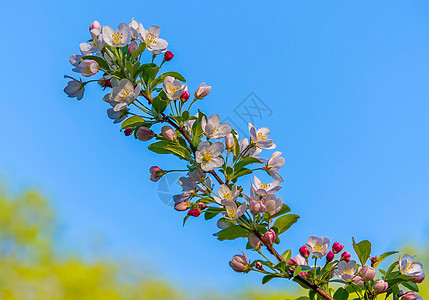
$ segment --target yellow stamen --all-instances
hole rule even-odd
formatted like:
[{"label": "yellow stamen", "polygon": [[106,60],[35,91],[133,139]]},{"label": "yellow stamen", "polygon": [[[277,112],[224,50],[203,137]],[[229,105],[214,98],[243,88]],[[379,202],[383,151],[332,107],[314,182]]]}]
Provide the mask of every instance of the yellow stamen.
[{"label": "yellow stamen", "polygon": [[113,42],[114,44],[118,44],[120,43],[122,39],[123,33],[114,32],[112,35]]},{"label": "yellow stamen", "polygon": [[257,141],[264,140],[266,140],[266,138],[263,134],[263,132],[262,134],[261,132],[257,134]]},{"label": "yellow stamen", "polygon": [[230,207],[229,207],[226,209],[229,216],[233,218],[235,218],[236,213],[234,209]]},{"label": "yellow stamen", "polygon": [[208,152],[203,155],[203,160],[206,162],[210,161],[212,158],[212,157],[211,153]]},{"label": "yellow stamen", "polygon": [[317,244],[313,247],[314,251],[319,251],[319,252],[323,250],[323,246],[321,244]]}]

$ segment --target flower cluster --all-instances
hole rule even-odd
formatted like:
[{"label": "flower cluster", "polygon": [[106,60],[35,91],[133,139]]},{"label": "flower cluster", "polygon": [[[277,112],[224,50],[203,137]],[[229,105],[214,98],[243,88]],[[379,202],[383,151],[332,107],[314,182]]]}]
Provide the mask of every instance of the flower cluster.
[{"label": "flower cluster", "polygon": [[[86,83],[95,82],[107,92],[102,99],[111,106],[107,109],[108,117],[118,123],[126,136],[132,136],[139,141],[148,143],[148,149],[156,153],[172,155],[182,160],[185,166],[183,170],[174,170],[153,166],[149,169],[150,180],[156,182],[166,174],[175,171],[188,172],[178,180],[183,191],[173,197],[175,211],[185,212],[184,223],[190,218],[204,216],[205,221],[216,218],[219,230],[215,235],[220,240],[230,240],[244,238],[247,242],[247,249],[258,252],[263,258],[250,262],[246,254],[234,256],[230,263],[233,270],[240,273],[254,271],[264,274],[263,284],[276,277],[291,279],[310,289],[309,298],[314,299],[315,292],[325,299],[345,299],[344,295],[354,293],[360,299],[372,299],[382,293],[406,300],[419,299],[417,285],[426,278],[421,265],[408,255],[403,255],[386,270],[379,269],[382,278],[375,280],[377,266],[387,257],[398,252],[393,251],[370,258],[371,265],[366,264],[371,252],[371,244],[367,241],[352,244],[361,264],[351,258],[351,254],[343,250],[344,246],[336,241],[331,247],[329,238],[312,236],[299,250],[299,254],[291,258],[291,250],[286,250],[281,256],[273,247],[280,242],[280,236],[298,220],[299,216],[289,213],[290,209],[276,193],[282,188],[281,184],[284,180],[278,170],[286,163],[280,152],[276,151],[263,158],[265,153],[275,149],[276,145],[270,137],[270,131],[267,127],[258,128],[250,123],[247,137],[241,138],[230,124],[222,123],[219,114],[209,116],[199,110],[191,113],[196,102],[205,99],[211,92],[212,87],[202,83],[194,90],[192,102],[186,79],[180,74],[172,71],[160,73],[164,63],[173,60],[174,54],[167,50],[168,42],[160,37],[160,26],[150,26],[146,30],[142,24],[133,19],[128,24],[122,23],[115,29],[95,21],[89,26],[90,40],[79,45],[80,53],[71,56],[69,60],[74,71],[87,78],[100,73],[100,78],[87,81],[67,76],[70,80],[64,90],[70,98],[83,99]],[[250,189],[246,192],[238,181],[251,174]],[[328,286],[333,282],[345,284],[335,292]],[[326,262],[321,267],[317,265],[324,257]],[[275,257],[276,263],[268,259],[269,254]],[[405,293],[400,290],[400,286],[409,289]],[[314,264],[309,263],[310,255],[314,260]]]}]

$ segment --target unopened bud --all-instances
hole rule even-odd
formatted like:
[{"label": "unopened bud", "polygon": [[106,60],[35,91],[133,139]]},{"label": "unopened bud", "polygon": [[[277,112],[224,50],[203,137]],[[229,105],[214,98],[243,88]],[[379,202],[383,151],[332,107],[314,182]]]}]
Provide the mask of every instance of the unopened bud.
[{"label": "unopened bud", "polygon": [[107,87],[112,87],[111,84],[111,79],[110,79],[103,77],[98,80],[98,84],[105,89]]},{"label": "unopened bud", "polygon": [[243,251],[239,250],[244,254],[242,255],[234,255],[232,259],[229,263],[229,264],[234,271],[239,272],[245,272],[249,270],[249,261],[246,254]]},{"label": "unopened bud", "polygon": [[176,140],[177,136],[176,131],[170,126],[163,126],[161,129],[162,136],[167,140],[171,142]]},{"label": "unopened bud", "polygon": [[174,56],[174,54],[170,51],[166,51],[168,52],[165,52],[164,56],[164,60],[166,61],[170,61]]},{"label": "unopened bud", "polygon": [[155,182],[159,180],[166,172],[164,171],[160,168],[156,166],[152,166],[149,170],[150,174],[150,180]]},{"label": "unopened bud", "polygon": [[95,20],[94,22],[90,24],[89,29],[90,31],[94,29],[96,29],[101,30],[102,28],[100,23],[99,22]]},{"label": "unopened bud", "polygon": [[363,281],[361,276],[355,276],[353,279],[353,283],[360,287],[364,285],[366,283]]},{"label": "unopened bud", "polygon": [[211,86],[208,86],[204,83],[202,83],[197,89],[195,93],[195,97],[198,99],[202,99],[207,96],[210,92],[211,90]]},{"label": "unopened bud", "polygon": [[415,283],[420,283],[425,279],[425,275],[424,272],[420,272],[419,274],[412,277],[412,281]]},{"label": "unopened bud", "polygon": [[124,134],[127,136],[130,136],[132,133],[134,129],[135,128],[127,128],[124,130]]},{"label": "unopened bud", "polygon": [[198,202],[197,205],[199,210],[203,210],[208,206],[206,204],[202,202]]},{"label": "unopened bud", "polygon": [[310,276],[308,272],[302,272],[299,274],[303,277],[311,278],[310,277]]},{"label": "unopened bud", "polygon": [[413,291],[408,291],[410,292],[406,292],[403,296],[403,300],[417,300],[419,296]]},{"label": "unopened bud", "polygon": [[275,232],[271,229],[270,230],[266,232],[262,238],[263,241],[267,244],[271,245],[275,242],[276,238],[276,236]]},{"label": "unopened bud", "polygon": [[262,202],[263,201],[255,201],[251,200],[249,204],[249,208],[252,213],[256,215],[257,214],[265,212],[265,207]]},{"label": "unopened bud", "polygon": [[374,263],[377,263],[379,257],[377,256],[372,257],[370,259],[371,263],[371,267],[372,267],[376,264]]},{"label": "unopened bud", "polygon": [[364,281],[367,282],[373,279],[374,278],[376,273],[375,269],[367,265],[364,265],[361,270],[361,276]]},{"label": "unopened bud", "polygon": [[335,242],[332,247],[332,252],[333,250],[334,254],[337,254],[343,250],[344,246],[345,245],[338,243],[340,242]]},{"label": "unopened bud", "polygon": [[253,233],[250,233],[248,236],[248,241],[250,246],[255,249],[259,249],[261,245],[260,239]]},{"label": "unopened bud", "polygon": [[141,140],[142,141],[147,141],[153,138],[154,137],[154,133],[151,129],[144,126],[141,126],[137,131],[136,135],[137,139]]},{"label": "unopened bud", "polygon": [[189,201],[184,201],[176,203],[175,202],[174,209],[178,211],[183,211],[187,210],[190,206],[190,205]]},{"label": "unopened bud", "polygon": [[350,262],[351,258],[351,255],[347,252],[343,252],[341,256],[341,260],[343,260],[347,262],[347,263]]},{"label": "unopened bud", "polygon": [[188,211],[188,215],[191,216],[197,217],[202,213],[197,209],[192,209]]},{"label": "unopened bud", "polygon": [[228,151],[232,151],[234,149],[235,145],[235,143],[234,138],[232,133],[230,133],[225,136],[225,142],[226,148]]},{"label": "unopened bud", "polygon": [[128,51],[129,55],[132,55],[134,51],[136,51],[138,48],[139,47],[136,41],[134,40],[132,41],[131,42],[128,47]]},{"label": "unopened bud", "polygon": [[259,261],[255,263],[255,268],[262,271],[264,270],[261,261],[260,263]]},{"label": "unopened bud", "polygon": [[379,281],[375,281],[374,285],[374,289],[375,293],[382,293],[386,291],[388,287],[388,283],[383,280],[377,280]]},{"label": "unopened bud", "polygon": [[335,255],[333,251],[329,251],[327,254],[326,258],[327,262],[331,262],[333,259]]},{"label": "unopened bud", "polygon": [[184,91],[183,91],[180,97],[180,98],[182,101],[183,102],[187,102],[185,101],[189,100],[190,96],[190,93],[186,90]]},{"label": "unopened bud", "polygon": [[299,249],[300,254],[305,258],[308,258],[310,256],[310,252],[306,246],[305,245],[303,246]]}]

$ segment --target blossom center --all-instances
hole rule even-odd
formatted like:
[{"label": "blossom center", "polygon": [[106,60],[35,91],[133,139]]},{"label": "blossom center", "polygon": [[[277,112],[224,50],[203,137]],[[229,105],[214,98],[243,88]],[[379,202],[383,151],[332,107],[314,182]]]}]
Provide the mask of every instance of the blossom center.
[{"label": "blossom center", "polygon": [[208,152],[203,155],[203,160],[206,162],[210,161],[212,158],[212,157],[211,153]]},{"label": "blossom center", "polygon": [[112,35],[112,39],[114,44],[118,44],[120,43],[122,39],[123,33],[114,32]]},{"label": "blossom center", "polygon": [[349,268],[345,268],[344,271],[343,275],[344,274],[348,274],[351,275],[354,273],[352,272],[353,270]]},{"label": "blossom center", "polygon": [[229,216],[233,218],[235,217],[236,213],[234,209],[230,207],[226,209]]},{"label": "blossom center", "polygon": [[265,189],[270,185],[265,183],[261,183],[259,184],[260,188]]},{"label": "blossom center", "polygon": [[323,250],[323,246],[320,244],[318,243],[313,247],[314,251],[322,251]]},{"label": "blossom center", "polygon": [[232,196],[230,192],[226,192],[224,195],[224,198],[227,199],[232,200]]},{"label": "blossom center", "polygon": [[257,134],[257,141],[264,140],[266,140],[266,138],[263,133],[262,134],[261,132]]},{"label": "blossom center", "polygon": [[145,40],[147,44],[151,44],[155,42],[157,38],[157,36],[149,32],[147,35]]},{"label": "blossom center", "polygon": [[123,98],[127,98],[133,91],[129,89],[123,89],[120,93],[120,97]]},{"label": "blossom center", "polygon": [[407,261],[407,265],[403,272],[405,273],[413,269],[413,264],[412,264],[408,262]]}]

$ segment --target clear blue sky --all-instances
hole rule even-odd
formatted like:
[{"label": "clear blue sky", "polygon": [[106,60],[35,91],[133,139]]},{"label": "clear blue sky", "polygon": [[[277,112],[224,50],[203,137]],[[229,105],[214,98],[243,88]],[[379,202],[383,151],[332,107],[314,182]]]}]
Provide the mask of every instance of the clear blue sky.
[{"label": "clear blue sky", "polygon": [[154,24],[161,26],[161,36],[168,41],[175,57],[167,66],[184,74],[192,91],[203,81],[213,86],[212,94],[200,106],[208,113],[218,113],[240,122],[232,111],[253,90],[273,111],[272,115],[256,122],[258,126],[268,126],[279,149],[286,157],[286,166],[281,170],[286,182],[280,194],[293,211],[301,216],[300,222],[283,236],[283,249],[298,249],[310,235],[325,235],[350,245],[351,238],[372,240],[377,254],[409,242],[427,246],[429,229],[429,96],[429,1],[415,1],[269,1],[206,1],[129,1],[125,2],[109,1],[1,1],[0,6],[3,41],[0,49],[2,69],[0,73],[2,113],[1,119],[0,178],[16,191],[29,187],[36,187],[52,200],[59,220],[58,245],[70,252],[77,251],[89,256],[135,257],[156,267],[159,273],[185,287],[193,286],[192,280],[199,279],[202,287],[243,287],[259,282],[259,275],[242,276],[231,271],[226,262],[245,245],[243,241],[220,242],[210,235],[216,231],[215,223],[193,219],[184,229],[181,225],[183,215],[165,206],[156,196],[158,185],[148,181],[148,168],[155,162],[163,167],[173,161],[149,152],[144,143],[125,137],[106,115],[107,104],[101,100],[104,93],[94,85],[80,102],[67,98],[63,91],[66,81],[62,75],[72,73],[67,58],[78,51],[78,44],[88,39],[88,26],[94,19],[115,28],[121,21],[127,22],[133,17],[147,26]]}]

